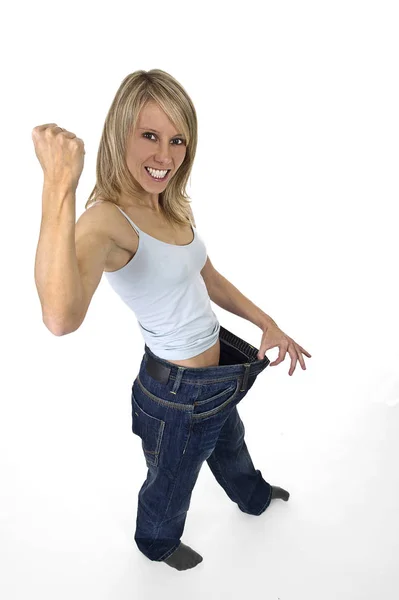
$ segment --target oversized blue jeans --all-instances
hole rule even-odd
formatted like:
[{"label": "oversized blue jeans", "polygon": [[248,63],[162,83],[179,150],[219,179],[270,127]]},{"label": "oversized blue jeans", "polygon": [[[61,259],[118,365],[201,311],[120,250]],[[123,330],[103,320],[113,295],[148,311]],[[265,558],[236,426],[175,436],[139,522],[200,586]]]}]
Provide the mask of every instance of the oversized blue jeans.
[{"label": "oversized blue jeans", "polygon": [[[170,556],[180,544],[192,493],[202,465],[206,461],[218,482],[232,501],[245,513],[259,515],[270,505],[272,486],[262,478],[261,470],[255,470],[244,439],[245,429],[236,407],[254,383],[256,378],[270,363],[267,357],[261,360],[256,358],[258,350],[241,338],[220,326],[219,338],[221,351],[219,365],[202,368],[189,368],[176,365],[154,355],[146,344],[139,372],[132,386],[132,431],[141,438],[143,451],[148,469],[146,478],[139,492],[136,524],[135,541],[140,551],[151,560],[161,561]],[[163,376],[159,382],[149,372],[153,358],[162,365]]]}]

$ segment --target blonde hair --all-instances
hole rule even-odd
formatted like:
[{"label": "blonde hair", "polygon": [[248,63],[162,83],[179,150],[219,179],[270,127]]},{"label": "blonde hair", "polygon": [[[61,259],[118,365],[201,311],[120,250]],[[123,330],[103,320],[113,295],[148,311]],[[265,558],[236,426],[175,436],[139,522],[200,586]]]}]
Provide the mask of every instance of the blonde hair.
[{"label": "blonde hair", "polygon": [[159,69],[153,69],[149,71],[139,70],[127,76],[122,82],[116,94],[106,117],[97,155],[96,174],[96,183],[85,205],[86,210],[93,201],[100,200],[112,202],[119,205],[119,194],[138,196],[139,189],[127,166],[125,158],[126,143],[131,132],[135,129],[140,111],[150,101],[156,102],[186,139],[186,154],[183,162],[163,192],[159,193],[159,202],[164,216],[170,222],[180,224],[194,221],[186,186],[190,175],[197,147],[197,115],[192,101],[180,83],[169,74]]}]

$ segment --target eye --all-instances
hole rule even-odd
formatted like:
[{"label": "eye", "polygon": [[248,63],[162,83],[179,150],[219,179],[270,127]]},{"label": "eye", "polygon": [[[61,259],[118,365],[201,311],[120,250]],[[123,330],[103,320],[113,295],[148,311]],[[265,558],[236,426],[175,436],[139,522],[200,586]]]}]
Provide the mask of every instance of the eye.
[{"label": "eye", "polygon": [[[171,141],[175,142],[178,141],[181,143],[177,144],[172,144],[175,145],[181,145],[185,144],[185,140],[182,138],[175,138]],[[152,136],[156,137],[156,134],[155,134],[151,132],[145,132],[143,135],[143,137],[150,136]],[[148,139],[150,138],[145,138]]]}]

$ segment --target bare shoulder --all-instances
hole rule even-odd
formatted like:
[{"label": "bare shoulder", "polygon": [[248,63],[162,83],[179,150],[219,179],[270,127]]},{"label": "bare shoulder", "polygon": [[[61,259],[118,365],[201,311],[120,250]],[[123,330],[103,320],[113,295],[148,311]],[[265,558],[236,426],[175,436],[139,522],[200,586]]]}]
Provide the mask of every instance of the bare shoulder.
[{"label": "bare shoulder", "polygon": [[138,242],[138,237],[135,231],[121,214],[117,207],[110,201],[97,201],[88,207],[82,214],[76,224],[76,239],[84,236],[91,235],[102,236],[104,244],[108,245],[108,249],[105,270],[110,271],[116,270],[125,264],[137,250]]},{"label": "bare shoulder", "polygon": [[82,213],[77,222],[76,226],[80,225],[82,232],[96,232],[100,231],[108,236],[110,240],[116,244],[117,243],[116,226],[119,222],[117,219],[118,215],[118,210],[113,206],[111,202],[105,201],[97,201],[96,203],[91,205]]},{"label": "bare shoulder", "polygon": [[105,210],[99,203],[93,206],[86,209],[81,213],[76,222],[75,227],[76,234],[80,236],[89,233],[97,231],[99,228],[103,229],[103,223],[105,226]]},{"label": "bare shoulder", "polygon": [[103,215],[107,215],[113,214],[115,209],[111,205],[114,203],[107,201],[97,201],[89,206],[82,214],[92,215],[95,219],[99,218]]}]

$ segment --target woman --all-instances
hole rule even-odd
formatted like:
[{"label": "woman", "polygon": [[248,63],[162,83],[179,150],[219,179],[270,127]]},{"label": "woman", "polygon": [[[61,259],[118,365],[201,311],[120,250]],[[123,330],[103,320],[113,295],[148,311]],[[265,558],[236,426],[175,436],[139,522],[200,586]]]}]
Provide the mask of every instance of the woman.
[{"label": "woman", "polygon": [[[190,569],[203,560],[199,554],[181,541],[192,492],[202,465],[206,460],[217,481],[243,512],[259,516],[275,497],[288,500],[288,492],[265,481],[260,471],[255,469],[244,440],[244,427],[236,407],[269,363],[265,353],[268,348],[280,346],[279,358],[271,365],[282,363],[288,350],[291,357],[291,375],[298,361],[306,369],[302,354],[311,355],[282,332],[273,320],[246,298],[215,270],[207,254],[204,242],[197,231],[185,188],[193,165],[197,142],[197,117],[192,101],[181,85],[163,70],[137,71],[125,78],[117,92],[106,119],[97,158],[97,182],[75,226],[75,193],[83,167],[84,141],[54,124],[39,125],[32,132],[36,154],[44,171],[43,214],[35,268],[35,278],[46,326],[57,336],[76,331],[83,321],[103,273],[114,290],[135,314],[145,343],[139,372],[132,386],[132,431],[141,438],[148,473],[139,493],[135,539],[138,547],[150,560],[161,561],[179,570]],[[259,350],[220,325],[211,307],[210,300],[258,325],[263,333]]]}]

